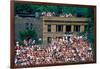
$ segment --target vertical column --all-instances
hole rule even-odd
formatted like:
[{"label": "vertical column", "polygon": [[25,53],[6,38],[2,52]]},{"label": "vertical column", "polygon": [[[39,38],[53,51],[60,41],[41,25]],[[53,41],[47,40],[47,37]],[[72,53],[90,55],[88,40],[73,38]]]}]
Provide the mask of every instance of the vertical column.
[{"label": "vertical column", "polygon": [[71,25],[71,32],[74,32],[74,25]]},{"label": "vertical column", "polygon": [[43,44],[46,44],[47,42],[47,37],[48,27],[47,23],[46,25],[44,21],[43,24]]},{"label": "vertical column", "polygon": [[53,24],[52,26],[51,24],[51,32],[54,32],[52,33],[51,34],[50,36],[53,38],[55,37],[56,27],[57,26]]},{"label": "vertical column", "polygon": [[44,24],[43,27],[43,32],[47,32],[48,27],[47,29],[47,25]]},{"label": "vertical column", "polygon": [[43,44],[47,44],[47,37],[44,33],[43,38]]},{"label": "vertical column", "polygon": [[63,32],[66,32],[66,25],[63,25]]},{"label": "vertical column", "polygon": [[56,32],[56,25],[51,25],[51,32]]},{"label": "vertical column", "polygon": [[84,32],[84,25],[81,25],[80,28],[80,32]]}]

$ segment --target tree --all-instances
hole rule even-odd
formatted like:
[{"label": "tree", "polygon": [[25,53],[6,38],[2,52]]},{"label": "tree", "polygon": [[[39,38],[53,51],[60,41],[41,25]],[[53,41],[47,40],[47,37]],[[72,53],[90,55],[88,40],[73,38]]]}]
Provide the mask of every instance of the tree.
[{"label": "tree", "polygon": [[15,3],[15,13],[17,14],[21,13],[25,13],[29,14],[33,12],[32,7],[31,9],[32,4],[28,4],[20,3]]},{"label": "tree", "polygon": [[36,34],[35,30],[25,30],[23,31],[22,31],[18,34],[20,34],[20,38],[23,42],[24,38],[25,40],[34,39],[36,40],[37,38],[37,32]]},{"label": "tree", "polygon": [[88,27],[88,38],[91,43],[94,43],[94,36],[95,38],[94,34],[94,30],[95,32],[94,27],[94,9],[93,8],[89,8],[88,12],[89,11],[88,15],[89,13],[88,17],[92,20],[90,22],[89,20]]},{"label": "tree", "polygon": [[89,8],[85,7],[80,7],[66,6],[58,6],[44,5],[36,5],[32,4],[20,3],[15,3],[15,13],[27,13],[27,14],[31,13],[32,14],[36,12],[54,12],[58,14],[58,15],[63,13],[66,14],[66,13],[69,14],[67,13],[77,14],[77,16],[82,16],[87,17],[89,15],[88,12]]}]

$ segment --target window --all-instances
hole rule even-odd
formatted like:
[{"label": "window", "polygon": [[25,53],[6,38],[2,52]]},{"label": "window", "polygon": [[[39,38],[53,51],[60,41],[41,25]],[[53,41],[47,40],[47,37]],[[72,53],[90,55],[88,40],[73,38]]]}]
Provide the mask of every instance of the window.
[{"label": "window", "polygon": [[25,23],[25,29],[27,30],[31,29],[30,30],[33,28],[33,24],[31,23]]},{"label": "window", "polygon": [[75,33],[76,32],[80,32],[80,25],[75,25],[74,28]]},{"label": "window", "polygon": [[30,23],[25,23],[26,26],[30,25],[28,24]]},{"label": "window", "polygon": [[63,32],[63,25],[56,25],[56,32]]},{"label": "window", "polygon": [[25,23],[25,29],[28,30],[29,28],[29,23]]},{"label": "window", "polygon": [[66,25],[66,32],[71,32],[71,25]]},{"label": "window", "polygon": [[29,30],[29,27],[26,27],[26,30]]},{"label": "window", "polygon": [[32,22],[31,24],[30,22],[30,28],[32,31],[33,26]]},{"label": "window", "polygon": [[51,25],[48,25],[48,32],[51,32]]}]

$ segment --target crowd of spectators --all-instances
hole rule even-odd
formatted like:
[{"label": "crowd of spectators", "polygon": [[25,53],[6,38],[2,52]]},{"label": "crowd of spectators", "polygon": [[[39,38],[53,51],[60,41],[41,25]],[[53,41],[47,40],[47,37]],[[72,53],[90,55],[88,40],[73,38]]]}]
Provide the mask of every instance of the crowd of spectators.
[{"label": "crowd of spectators", "polygon": [[42,12],[41,15],[44,16],[53,16],[66,17],[72,17],[74,16],[70,13],[66,14],[62,14],[58,15],[54,12]]},{"label": "crowd of spectators", "polygon": [[88,39],[83,39],[85,38],[81,36],[77,36],[71,35],[73,36],[69,36],[61,38],[59,37],[60,38],[56,38],[52,39],[51,43],[48,44],[43,46],[41,45],[37,45],[34,43],[29,46],[29,44],[28,43],[24,41],[24,45],[23,46],[18,44],[18,41],[15,47],[16,54],[15,57],[15,65],[18,66],[36,65],[42,65],[51,64],[66,63],[70,63],[85,62],[92,62],[93,60],[93,51],[91,47],[91,44],[86,40]]},{"label": "crowd of spectators", "polygon": [[30,16],[31,17],[42,18],[43,16],[52,17],[67,17],[65,18],[70,17],[77,17],[77,15],[76,14],[68,13],[60,13],[60,14],[53,12],[40,12],[42,13],[38,12],[35,12],[35,14],[20,14],[16,15],[16,17],[20,16],[21,17],[26,17]]}]

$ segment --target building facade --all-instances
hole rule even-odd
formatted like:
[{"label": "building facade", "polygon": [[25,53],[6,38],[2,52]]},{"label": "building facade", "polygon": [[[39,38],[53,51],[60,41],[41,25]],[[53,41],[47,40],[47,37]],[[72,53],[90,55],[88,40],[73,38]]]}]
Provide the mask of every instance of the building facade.
[{"label": "building facade", "polygon": [[20,32],[27,30],[35,30],[37,34],[37,38],[42,38],[42,33],[43,35],[42,29],[43,31],[43,25],[42,27],[43,23],[43,22],[42,18],[35,18],[37,17],[26,15],[28,16],[15,16],[15,30],[16,40],[19,41],[20,41]]},{"label": "building facade", "polygon": [[41,38],[43,42],[43,44],[45,44],[50,43],[52,38],[61,37],[62,37],[66,34],[72,32],[70,33],[75,33],[84,32],[86,27],[87,27],[89,19],[90,18],[78,17],[61,17],[47,16],[43,16],[40,18],[32,17],[28,16],[26,17],[22,17],[16,16],[15,19],[15,26],[16,40],[20,40],[19,33],[21,31],[29,29],[35,29],[35,30],[37,33],[38,39]]},{"label": "building facade", "polygon": [[43,42],[45,43],[49,43],[50,42],[52,38],[61,37],[62,37],[67,33],[71,33],[69,32],[73,33],[77,33],[84,32],[86,27],[87,27],[89,19],[90,18],[78,17],[67,17],[69,18],[63,17],[43,17]]}]

